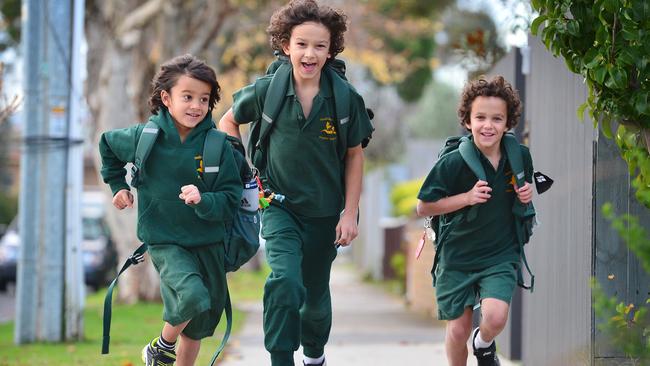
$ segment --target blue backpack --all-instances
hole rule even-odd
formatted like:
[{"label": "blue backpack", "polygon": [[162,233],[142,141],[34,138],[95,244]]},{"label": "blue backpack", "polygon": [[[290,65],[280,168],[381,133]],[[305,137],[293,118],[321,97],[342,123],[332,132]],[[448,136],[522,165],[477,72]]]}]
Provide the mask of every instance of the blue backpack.
[{"label": "blue backpack", "polygon": [[[212,187],[219,173],[219,165],[224,144],[228,142],[232,145],[236,164],[239,168],[240,177],[245,186],[241,204],[233,218],[225,223],[226,230],[224,242],[225,248],[225,272],[232,272],[238,269],[255,255],[259,248],[260,217],[257,199],[253,202],[246,197],[252,190],[255,198],[258,194],[258,188],[255,176],[244,156],[244,150],[241,141],[213,128],[206,132],[203,151],[203,179],[208,187]],[[138,141],[131,174],[132,178],[131,184],[135,189],[146,179],[144,165],[158,136],[159,128],[154,122],[148,121],[144,127]],[[143,242],[126,261],[108,288],[104,303],[102,354],[107,354],[109,350],[112,294],[120,275],[129,267],[143,261],[143,256],[147,249],[147,245]],[[214,364],[219,355],[224,349],[231,332],[232,322],[232,307],[227,289],[225,309],[227,325],[223,339],[219,347],[213,356],[210,365]]]}]

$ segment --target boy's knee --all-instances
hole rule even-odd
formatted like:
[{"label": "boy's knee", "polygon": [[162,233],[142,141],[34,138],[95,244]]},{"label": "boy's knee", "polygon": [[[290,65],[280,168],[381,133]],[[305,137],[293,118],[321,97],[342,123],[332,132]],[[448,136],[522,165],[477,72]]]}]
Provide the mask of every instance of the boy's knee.
[{"label": "boy's knee", "polygon": [[491,332],[499,333],[505,326],[507,322],[508,318],[508,313],[498,312],[491,312],[482,314],[483,317],[482,324],[485,328]]},{"label": "boy's knee", "polygon": [[450,321],[447,325],[446,335],[448,340],[456,344],[466,343],[469,338],[471,331],[471,323],[467,324],[464,322],[459,322],[461,321],[456,322]]},{"label": "boy's knee", "polygon": [[269,304],[292,307],[299,308],[303,304],[305,296],[305,289],[300,279],[285,277],[280,277],[278,278],[271,278],[265,283],[264,295],[265,301]]}]

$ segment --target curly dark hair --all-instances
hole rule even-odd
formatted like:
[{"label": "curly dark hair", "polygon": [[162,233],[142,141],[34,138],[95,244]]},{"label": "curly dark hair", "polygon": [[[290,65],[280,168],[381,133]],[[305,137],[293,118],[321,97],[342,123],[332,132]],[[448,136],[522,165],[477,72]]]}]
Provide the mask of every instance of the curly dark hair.
[{"label": "curly dark hair", "polygon": [[190,54],[185,54],[174,58],[163,63],[151,82],[152,92],[149,101],[150,110],[152,114],[157,115],[160,108],[165,107],[162,101],[161,93],[164,89],[167,93],[171,93],[171,88],[175,86],[179,78],[184,75],[204,82],[210,85],[211,89],[209,100],[209,107],[208,112],[209,114],[220,99],[220,85],[218,84],[215,71],[203,61]]},{"label": "curly dark hair", "polygon": [[311,21],[322,24],[330,31],[330,47],[329,52],[331,57],[328,61],[332,59],[344,50],[344,33],[347,29],[347,16],[341,11],[333,9],[327,6],[321,6],[314,0],[293,0],[278,10],[272,15],[267,32],[269,34],[271,47],[275,50],[281,52],[283,51],[283,45],[289,41],[293,28],[298,25]]},{"label": "curly dark hair", "polygon": [[485,76],[481,76],[477,79],[471,81],[466,84],[462,93],[457,113],[459,118],[459,123],[466,128],[470,121],[472,103],[478,96],[491,97],[497,97],[502,99],[506,102],[507,108],[507,118],[506,125],[507,129],[513,128],[517,125],[522,109],[522,104],[518,92],[512,86],[503,76],[498,75],[488,80]]}]

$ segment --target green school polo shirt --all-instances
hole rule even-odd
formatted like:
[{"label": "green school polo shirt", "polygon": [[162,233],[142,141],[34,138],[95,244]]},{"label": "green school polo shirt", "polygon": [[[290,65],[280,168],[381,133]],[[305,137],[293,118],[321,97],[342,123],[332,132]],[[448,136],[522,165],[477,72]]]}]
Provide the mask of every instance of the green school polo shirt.
[{"label": "green school polo shirt", "polygon": [[[492,188],[491,197],[487,202],[479,205],[477,217],[471,222],[466,222],[464,214],[469,207],[448,214],[451,230],[449,235],[442,245],[439,264],[444,268],[466,271],[480,270],[499,263],[508,262],[519,263],[519,254],[512,211],[513,203],[516,198],[512,183],[514,178],[502,143],[501,149],[502,157],[496,170],[484,155],[477,149],[482,164],[486,173],[488,185]],[[440,158],[426,178],[418,195],[419,199],[426,202],[434,202],[440,199],[469,191],[476,183],[477,179],[460,155],[459,151],[455,150]],[[528,148],[521,144],[526,181],[532,182],[532,160]]]},{"label": "green school polo shirt", "polygon": [[[310,116],[305,116],[296,94],[292,75],[289,86],[269,139],[267,168],[263,175],[272,191],[283,194],[286,198],[282,204],[294,212],[307,217],[322,217],[338,215],[344,206],[344,163],[337,151],[338,132],[335,117],[335,108],[331,85],[326,77],[321,77],[319,93],[314,97]],[[346,146],[354,147],[360,144],[363,138],[370,135],[372,129],[362,97],[351,89],[350,121],[343,126],[348,129]],[[259,119],[263,109],[264,95],[257,95],[254,83],[241,89],[233,95],[234,103],[232,107],[236,123],[246,123]],[[271,75],[257,79],[255,83],[270,83]],[[267,90],[267,88],[260,88],[256,90]]]}]

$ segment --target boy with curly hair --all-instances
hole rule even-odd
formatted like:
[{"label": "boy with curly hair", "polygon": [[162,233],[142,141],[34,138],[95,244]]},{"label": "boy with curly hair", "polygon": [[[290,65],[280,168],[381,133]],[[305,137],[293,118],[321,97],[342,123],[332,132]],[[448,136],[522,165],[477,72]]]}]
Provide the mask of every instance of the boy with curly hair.
[{"label": "boy with curly hair", "polygon": [[[260,123],[274,123],[273,131],[269,136],[265,168],[261,176],[270,189],[287,197],[281,202],[275,201],[263,212],[262,229],[268,261],[272,271],[267,280],[264,293],[264,321],[265,347],[270,353],[273,366],[294,365],[293,354],[302,343],[304,354],[303,365],[325,365],[324,348],[328,340],[332,319],[329,284],[331,265],[337,254],[335,245],[348,246],[357,235],[357,215],[362,182],[363,162],[362,140],[371,134],[372,128],[362,97],[348,84],[350,111],[349,119],[337,123],[331,75],[325,69],[343,49],[347,18],[344,14],[311,0],[296,0],[290,2],[272,15],[268,29],[272,48],[288,56],[291,67],[287,90],[277,117],[270,122],[270,117],[263,115],[265,95],[273,75],[264,76],[235,93],[233,107],[220,119],[219,128],[239,138],[239,125],[264,118]],[[343,157],[338,151],[339,142],[345,144]],[[345,135],[345,141],[338,141]]]},{"label": "boy with curly hair", "polygon": [[[490,79],[482,77],[467,84],[462,94],[458,111],[460,124],[471,133],[471,140],[486,174],[487,181],[478,180],[457,149],[441,156],[425,180],[418,196],[417,212],[419,216],[447,215],[446,220],[449,224],[444,236],[435,239],[445,243],[436,242],[439,252],[439,262],[434,271],[434,280],[439,319],[447,320],[446,339],[446,351],[450,366],[465,365],[468,357],[467,340],[472,335],[473,352],[480,366],[499,365],[494,338],[504,329],[508,316],[509,306],[517,281],[517,271],[521,263],[514,218],[512,211],[514,199],[526,204],[532,201],[533,192],[531,183],[533,173],[532,158],[527,147],[520,145],[523,159],[526,184],[517,188],[502,141],[505,132],[516,126],[521,112],[521,103],[518,94],[501,75]],[[480,326],[472,331],[472,310],[478,299],[480,301],[482,318]],[[476,217],[471,220],[465,219],[465,213],[473,205],[480,205]]]}]

